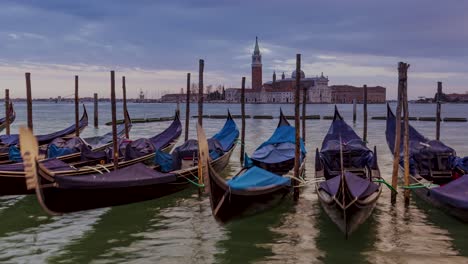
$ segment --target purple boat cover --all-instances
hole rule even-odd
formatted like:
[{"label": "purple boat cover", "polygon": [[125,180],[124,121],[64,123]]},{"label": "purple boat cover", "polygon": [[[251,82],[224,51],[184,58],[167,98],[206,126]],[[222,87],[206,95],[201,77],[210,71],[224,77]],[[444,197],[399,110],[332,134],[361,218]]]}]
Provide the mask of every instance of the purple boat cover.
[{"label": "purple boat cover", "polygon": [[143,186],[145,186],[175,182],[177,178],[175,174],[167,173],[162,173],[149,168],[141,163],[137,163],[137,164],[107,173],[101,174],[97,173],[79,176],[56,176],[55,178],[59,188],[66,189],[97,189],[120,188]]},{"label": "purple boat cover", "polygon": [[[94,149],[112,142],[112,131],[102,136],[98,136],[86,138],[83,139],[83,141]],[[117,126],[117,135],[118,137],[122,137],[124,135],[125,131],[125,124],[121,124]],[[132,126],[132,124],[129,124],[129,130]]]},{"label": "purple boat cover", "polygon": [[457,208],[464,209],[468,210],[468,175],[464,175],[464,176],[452,181],[445,185],[438,187],[430,189],[429,195],[435,199],[445,204],[447,204]]},{"label": "purple boat cover", "polygon": [[177,114],[174,120],[168,128],[161,133],[153,137],[149,138],[149,139],[152,143],[155,149],[161,149],[166,147],[181,135],[182,130],[182,126],[180,121],[178,117],[178,115]]},{"label": "purple boat cover", "polygon": [[[74,170],[74,168],[70,167],[71,166],[62,161],[55,159],[47,159],[40,162],[42,163],[46,168],[52,171]],[[6,164],[0,165],[0,171],[15,171],[19,172],[24,171],[24,167],[23,163],[14,163],[12,164]]]},{"label": "purple boat cover", "polygon": [[[40,146],[41,145],[47,144],[49,143],[56,138],[61,137],[63,137],[71,134],[75,132],[75,124],[72,125],[62,130],[49,134],[36,136],[37,139]],[[19,142],[19,137],[18,133],[13,135],[1,135],[0,138],[0,144],[6,145],[8,146],[13,145],[17,145]],[[79,122],[79,128],[81,129],[87,126],[88,124],[88,117],[87,112],[85,107],[83,105],[84,109],[84,112],[82,117]]]},{"label": "purple boat cover", "polygon": [[[378,185],[366,179],[357,176],[350,172],[345,172],[345,179],[346,185],[349,191],[354,198],[363,199],[375,192],[379,189]],[[333,196],[337,195],[340,190],[341,193],[341,179],[340,175],[332,178],[321,183],[320,184],[320,188],[327,192],[329,195]]]}]

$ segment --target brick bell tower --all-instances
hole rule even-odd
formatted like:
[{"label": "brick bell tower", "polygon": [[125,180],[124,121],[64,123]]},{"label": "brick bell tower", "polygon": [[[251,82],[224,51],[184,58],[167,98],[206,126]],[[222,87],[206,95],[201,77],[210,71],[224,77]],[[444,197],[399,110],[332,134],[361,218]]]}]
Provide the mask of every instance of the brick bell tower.
[{"label": "brick bell tower", "polygon": [[259,47],[258,43],[258,39],[256,36],[256,39],[254,51],[252,57],[252,89],[256,90],[260,90],[262,87],[263,82],[262,81],[262,67],[261,56]]}]

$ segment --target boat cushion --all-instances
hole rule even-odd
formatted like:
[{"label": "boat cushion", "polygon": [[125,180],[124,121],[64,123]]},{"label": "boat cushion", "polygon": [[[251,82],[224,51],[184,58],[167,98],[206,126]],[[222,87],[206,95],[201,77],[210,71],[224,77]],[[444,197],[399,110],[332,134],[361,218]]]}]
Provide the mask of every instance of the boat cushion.
[{"label": "boat cushion", "polygon": [[258,167],[254,166],[249,169],[242,174],[230,179],[227,183],[231,189],[242,190],[246,190],[253,189],[261,187],[276,186],[290,186],[291,183],[290,178],[280,176]]},{"label": "boat cushion", "polygon": [[59,188],[66,189],[92,189],[115,188],[133,187],[168,183],[177,181],[176,174],[164,173],[159,172],[148,167],[141,163],[138,163],[133,165],[107,173],[102,174],[96,173],[78,176],[55,176],[55,178]]},{"label": "boat cushion", "polygon": [[468,209],[468,174],[461,177],[446,184],[442,186],[430,189],[429,195],[434,198],[445,204],[447,204],[457,208]]}]

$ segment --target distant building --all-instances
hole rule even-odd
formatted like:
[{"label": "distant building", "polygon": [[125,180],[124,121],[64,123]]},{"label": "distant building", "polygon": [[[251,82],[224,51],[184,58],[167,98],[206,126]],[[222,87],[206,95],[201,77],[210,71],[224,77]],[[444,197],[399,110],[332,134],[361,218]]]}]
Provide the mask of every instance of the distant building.
[{"label": "distant building", "polygon": [[[349,85],[334,85],[330,87],[331,91],[332,103],[352,103],[355,98],[358,104],[364,102],[364,96],[363,87],[357,87]],[[367,98],[369,103],[384,103],[386,100],[386,87],[377,86],[375,87],[367,87],[368,91],[368,95]]]}]

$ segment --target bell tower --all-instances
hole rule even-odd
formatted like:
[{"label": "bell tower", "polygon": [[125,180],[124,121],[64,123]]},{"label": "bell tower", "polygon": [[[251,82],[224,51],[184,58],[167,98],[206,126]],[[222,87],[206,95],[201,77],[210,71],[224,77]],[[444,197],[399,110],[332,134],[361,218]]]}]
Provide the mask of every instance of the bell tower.
[{"label": "bell tower", "polygon": [[261,56],[259,47],[258,42],[258,38],[256,37],[255,45],[254,50],[252,57],[252,89],[256,90],[260,90],[262,87],[262,67]]}]

